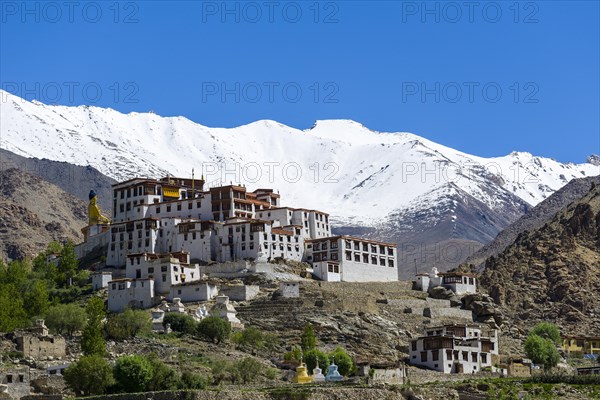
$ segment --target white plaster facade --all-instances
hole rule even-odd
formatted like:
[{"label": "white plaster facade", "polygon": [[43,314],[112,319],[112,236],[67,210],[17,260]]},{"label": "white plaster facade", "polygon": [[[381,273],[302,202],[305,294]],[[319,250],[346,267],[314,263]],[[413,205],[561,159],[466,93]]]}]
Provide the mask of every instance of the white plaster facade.
[{"label": "white plaster facade", "polygon": [[477,293],[477,274],[456,272],[439,273],[435,266],[429,274],[421,273],[416,275],[415,283],[416,289],[426,292],[434,287],[441,286],[451,290],[460,295],[468,293]]},{"label": "white plaster facade", "polygon": [[211,300],[218,295],[218,289],[217,285],[208,282],[200,281],[186,283],[173,285],[170,288],[170,292],[167,298],[170,301],[176,298],[180,298],[182,302],[194,302]]},{"label": "white plaster facade", "polygon": [[109,282],[108,297],[108,308],[110,312],[123,312],[127,307],[136,308],[148,308],[153,305],[154,297],[154,280],[147,278],[136,279],[124,278]]},{"label": "white plaster facade", "polygon": [[397,250],[394,244],[375,241],[347,236],[335,236],[307,241],[305,256],[304,260],[313,264],[313,273],[322,280],[338,280],[335,263],[339,264],[339,280],[353,282],[380,281],[398,281],[397,256]]},{"label": "white plaster facade", "polygon": [[479,326],[466,324],[460,325],[455,324],[425,329],[424,336],[410,341],[409,357],[411,365],[418,365],[445,373],[475,373],[486,367],[491,367],[493,364],[492,355],[498,355],[498,337],[497,330],[492,329],[485,331]]},{"label": "white plaster facade", "polygon": [[108,272],[95,272],[91,274],[92,285],[92,289],[95,291],[108,287],[108,283],[112,280],[112,273]]}]

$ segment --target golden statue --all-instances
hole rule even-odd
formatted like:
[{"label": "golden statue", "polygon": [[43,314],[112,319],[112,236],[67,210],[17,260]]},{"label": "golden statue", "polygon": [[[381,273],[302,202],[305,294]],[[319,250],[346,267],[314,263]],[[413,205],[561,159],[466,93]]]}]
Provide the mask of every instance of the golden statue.
[{"label": "golden statue", "polygon": [[89,221],[89,225],[104,224],[110,224],[110,219],[102,215],[100,206],[97,203],[97,196],[94,190],[91,190],[89,194],[89,203],[88,207]]}]

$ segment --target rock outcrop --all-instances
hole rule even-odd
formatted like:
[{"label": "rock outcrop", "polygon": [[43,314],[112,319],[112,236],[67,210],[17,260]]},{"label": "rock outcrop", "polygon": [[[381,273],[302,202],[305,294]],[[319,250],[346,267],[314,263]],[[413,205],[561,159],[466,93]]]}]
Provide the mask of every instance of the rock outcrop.
[{"label": "rock outcrop", "polygon": [[600,185],[593,185],[587,194],[561,211],[549,222],[537,230],[521,232],[512,244],[496,257],[490,257],[486,262],[480,281],[496,304],[501,305],[514,323],[529,327],[541,320],[550,321],[561,325],[564,333],[572,334],[596,335],[600,330],[600,231]]}]

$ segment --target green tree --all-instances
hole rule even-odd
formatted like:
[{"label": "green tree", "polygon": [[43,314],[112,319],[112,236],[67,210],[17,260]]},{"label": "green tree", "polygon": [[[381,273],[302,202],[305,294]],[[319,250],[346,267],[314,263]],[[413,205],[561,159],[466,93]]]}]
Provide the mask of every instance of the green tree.
[{"label": "green tree", "polygon": [[150,332],[151,328],[151,320],[147,312],[140,310],[127,309],[122,313],[114,314],[109,317],[106,326],[106,332],[109,337],[118,340],[122,340],[128,338],[137,336],[144,333]]},{"label": "green tree", "polygon": [[551,340],[543,338],[535,334],[530,333],[525,342],[524,346],[527,357],[531,359],[534,363],[543,365],[545,369],[549,369],[557,365],[560,358],[558,351],[555,344]]},{"label": "green tree", "polygon": [[59,304],[49,308],[46,314],[46,323],[49,329],[58,334],[67,334],[71,336],[77,331],[83,330],[86,322],[86,314],[84,309],[76,304],[71,303],[69,304]]},{"label": "green tree", "polygon": [[196,332],[197,327],[197,323],[191,315],[176,313],[168,313],[164,316],[163,323],[165,327],[169,324],[172,330],[176,332],[186,333],[192,335]]},{"label": "green tree", "polygon": [[93,395],[100,395],[105,393],[107,388],[114,383],[112,368],[106,360],[100,356],[96,355],[82,357],[76,362],[70,365],[64,372],[64,378],[68,386],[77,394],[82,394],[86,396]]},{"label": "green tree", "polygon": [[307,323],[304,328],[304,330],[301,336],[301,346],[302,350],[306,352],[307,351],[316,348],[316,339],[313,327],[310,323]]},{"label": "green tree", "polygon": [[325,353],[317,349],[312,349],[304,353],[304,361],[310,374],[313,370],[313,369],[317,367],[317,361],[320,369],[326,370],[329,364],[329,359]]},{"label": "green tree", "polygon": [[91,355],[93,354],[104,355],[106,351],[106,344],[103,335],[102,322],[106,315],[104,308],[104,301],[98,297],[93,297],[88,302],[86,306],[87,323],[84,328],[81,343],[82,352],[86,355]]},{"label": "green tree", "polygon": [[65,287],[71,285],[72,281],[76,274],[78,267],[78,262],[75,256],[74,250],[74,246],[73,242],[69,241],[63,245],[60,255],[60,259],[58,265],[58,271],[60,275],[60,282],[57,282],[59,286]]},{"label": "green tree", "polygon": [[119,387],[123,391],[127,393],[141,392],[145,391],[153,376],[152,364],[145,357],[138,355],[129,355],[120,357],[116,362],[114,368],[113,373]]},{"label": "green tree", "polygon": [[561,342],[560,330],[557,326],[551,323],[545,322],[540,323],[536,324],[529,334],[532,335],[536,335],[542,338],[552,341],[554,344],[559,345]]},{"label": "green tree", "polygon": [[237,370],[240,378],[245,385],[256,380],[261,374],[263,370],[263,366],[260,362],[255,359],[251,357],[246,357],[241,360],[236,362],[235,367]]},{"label": "green tree", "polygon": [[0,332],[9,332],[15,329],[25,327],[28,323],[27,314],[23,306],[22,294],[14,284],[0,284]]},{"label": "green tree", "polygon": [[48,294],[48,290],[46,282],[42,280],[34,280],[28,290],[24,294],[24,307],[29,317],[38,316],[42,316],[47,310],[49,306]]},{"label": "green tree", "polygon": [[203,319],[197,326],[197,332],[199,336],[205,337],[217,344],[228,338],[230,334],[231,330],[230,323],[218,317],[214,317],[210,316]]},{"label": "green tree", "polygon": [[342,347],[337,347],[332,354],[335,364],[338,365],[338,371],[341,375],[346,376],[350,374],[354,370],[354,365],[352,359],[346,352]]},{"label": "green tree", "polygon": [[151,366],[152,372],[152,377],[145,389],[149,391],[170,390],[178,389],[177,388],[180,384],[179,378],[175,370],[167,365],[161,360],[158,357],[155,353],[153,353],[146,357]]}]

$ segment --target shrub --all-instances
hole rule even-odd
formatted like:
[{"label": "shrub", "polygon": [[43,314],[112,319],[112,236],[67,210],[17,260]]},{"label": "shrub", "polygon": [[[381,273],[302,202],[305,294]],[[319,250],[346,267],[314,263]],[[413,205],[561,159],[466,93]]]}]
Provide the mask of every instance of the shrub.
[{"label": "shrub", "polygon": [[232,335],[231,340],[238,345],[243,348],[253,348],[257,349],[265,347],[265,335],[259,330],[250,326],[249,328],[243,330]]},{"label": "shrub", "polygon": [[190,371],[184,371],[181,376],[181,382],[180,387],[183,389],[205,389],[208,385],[208,379],[202,375],[194,373]]},{"label": "shrub", "polygon": [[110,316],[106,325],[106,332],[109,337],[118,340],[134,337],[140,334],[149,332],[151,328],[151,320],[146,311],[127,309],[122,313],[118,314],[114,314]]},{"label": "shrub", "polygon": [[88,396],[91,395],[100,395],[105,393],[107,388],[114,383],[114,380],[111,367],[105,359],[98,355],[83,356],[76,362],[70,365],[64,372],[64,378],[67,384],[74,392]]},{"label": "shrub", "polygon": [[245,384],[255,381],[261,374],[263,369],[263,365],[255,359],[251,357],[247,357],[235,363],[235,367],[241,380]]},{"label": "shrub", "polygon": [[218,344],[229,337],[231,330],[230,323],[218,317],[206,317],[198,324],[197,329],[197,333],[201,336],[205,337],[209,339],[213,342]]},{"label": "shrub", "polygon": [[326,370],[329,364],[329,360],[326,354],[318,349],[313,349],[304,353],[304,360],[308,369],[309,373],[312,373],[313,369],[317,367],[317,361],[319,366],[322,370]]},{"label": "shrub", "polygon": [[194,334],[197,328],[197,324],[193,317],[189,315],[185,314],[177,313],[166,313],[162,323],[166,327],[167,324],[170,324],[171,329],[176,332],[184,333],[189,334]]},{"label": "shrub", "polygon": [[213,378],[213,383],[218,386],[222,381],[229,380],[233,384],[237,382],[240,378],[238,369],[235,364],[226,361],[221,360],[212,362],[210,366]]},{"label": "shrub", "polygon": [[287,361],[300,361],[300,359],[302,354],[301,350],[298,346],[294,346],[291,351],[286,352],[284,355],[284,360]]},{"label": "shrub", "polygon": [[354,366],[353,362],[351,358],[342,347],[337,347],[331,355],[334,359],[336,365],[338,365],[338,370],[341,375],[346,376],[350,374],[354,370]]},{"label": "shrub", "polygon": [[153,376],[153,370],[152,365],[144,356],[135,355],[134,355],[120,357],[116,362],[113,373],[119,387],[123,391],[127,393],[141,392],[146,390]]},{"label": "shrub", "polygon": [[177,389],[180,383],[179,378],[175,370],[168,366],[153,353],[146,358],[150,364],[152,371],[152,377],[145,389],[149,391],[170,390]]}]

